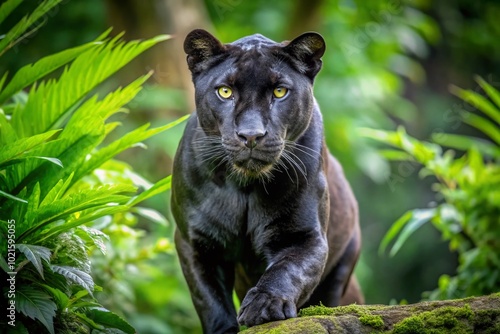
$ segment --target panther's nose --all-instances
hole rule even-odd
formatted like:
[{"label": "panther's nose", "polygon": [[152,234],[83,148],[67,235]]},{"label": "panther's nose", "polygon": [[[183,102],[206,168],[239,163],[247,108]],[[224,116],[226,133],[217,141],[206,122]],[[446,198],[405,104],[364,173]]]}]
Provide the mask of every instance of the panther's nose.
[{"label": "panther's nose", "polygon": [[266,131],[262,130],[244,129],[246,130],[241,130],[236,133],[238,137],[245,145],[247,147],[251,149],[255,148],[258,143],[267,133]]}]

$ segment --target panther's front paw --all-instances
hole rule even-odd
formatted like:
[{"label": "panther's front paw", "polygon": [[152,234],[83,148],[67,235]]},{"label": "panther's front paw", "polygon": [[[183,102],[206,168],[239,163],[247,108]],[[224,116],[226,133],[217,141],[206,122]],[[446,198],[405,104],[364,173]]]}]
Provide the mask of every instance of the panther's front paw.
[{"label": "panther's front paw", "polygon": [[267,322],[292,318],[297,316],[297,311],[295,303],[272,294],[258,289],[255,287],[249,290],[242,303],[238,318],[239,324],[250,327]]}]

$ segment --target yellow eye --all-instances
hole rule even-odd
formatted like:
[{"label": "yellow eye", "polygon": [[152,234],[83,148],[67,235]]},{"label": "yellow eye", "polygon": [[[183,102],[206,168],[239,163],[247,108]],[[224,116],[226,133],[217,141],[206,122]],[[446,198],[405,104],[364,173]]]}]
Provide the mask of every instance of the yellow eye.
[{"label": "yellow eye", "polygon": [[223,86],[219,88],[218,91],[219,96],[224,99],[228,99],[232,97],[233,94],[232,89],[226,86]]},{"label": "yellow eye", "polygon": [[288,90],[287,88],[282,87],[278,87],[274,89],[273,93],[276,98],[282,98],[287,94]]}]

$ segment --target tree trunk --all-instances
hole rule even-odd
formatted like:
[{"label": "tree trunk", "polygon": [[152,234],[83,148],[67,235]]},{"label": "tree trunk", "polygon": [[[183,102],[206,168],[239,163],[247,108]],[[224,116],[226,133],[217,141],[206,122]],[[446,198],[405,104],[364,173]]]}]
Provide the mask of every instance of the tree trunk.
[{"label": "tree trunk", "polygon": [[459,334],[472,333],[500,333],[500,292],[489,296],[477,297],[455,300],[425,302],[409,305],[386,306],[382,305],[354,305],[332,308],[317,306],[308,308],[301,311],[301,316],[297,318],[274,322],[250,328],[241,332],[243,334],[284,333],[288,334],[329,333],[342,334],[387,333],[402,334],[455,333]]}]

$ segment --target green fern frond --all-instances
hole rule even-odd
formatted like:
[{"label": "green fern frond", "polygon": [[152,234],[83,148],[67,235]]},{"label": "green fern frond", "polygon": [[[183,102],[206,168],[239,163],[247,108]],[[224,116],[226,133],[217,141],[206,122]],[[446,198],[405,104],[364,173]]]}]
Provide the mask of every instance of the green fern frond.
[{"label": "green fern frond", "polygon": [[69,177],[65,180],[67,181],[59,180],[58,182],[49,192],[44,198],[42,202],[40,204],[42,207],[47,205],[57,200],[59,200],[68,188],[70,184],[73,177],[74,173],[71,173]]},{"label": "green fern frond", "polygon": [[[70,66],[66,68],[59,79],[42,82],[38,87],[34,87],[30,92],[27,103],[23,110],[13,115],[12,122],[14,128],[21,136],[28,136],[47,131],[57,126],[66,117],[69,110],[80,101],[94,88],[129,62],[139,54],[161,41],[168,39],[168,36],[160,36],[149,40],[126,42],[120,41],[115,38],[108,42],[93,48],[79,55]],[[31,120],[30,124],[22,123],[27,119]],[[66,94],[60,94],[62,90]]]},{"label": "green fern frond", "polygon": [[[132,193],[136,191],[135,187],[128,185],[105,185],[94,189],[86,189],[75,193],[69,194],[58,200],[40,207],[36,210],[32,211],[29,218],[36,217],[36,222],[32,219],[31,223],[27,229],[20,228],[19,235],[16,241],[20,242],[31,235],[38,231],[39,232],[48,225],[64,219],[68,219],[70,215],[84,210],[91,209],[96,210],[125,203],[130,197],[121,194],[125,193]],[[61,232],[65,232],[74,227],[70,224],[63,224]]]},{"label": "green fern frond", "polygon": [[29,64],[23,67],[19,70],[16,73],[5,89],[1,90],[2,85],[0,85],[0,104],[4,102],[14,94],[48,74],[71,61],[79,55],[87,50],[100,44],[100,42],[92,42],[73,48],[67,49],[63,51],[43,58],[33,64]]},{"label": "green fern frond", "polygon": [[[19,37],[28,29],[41,18],[50,10],[61,2],[63,0],[46,0],[37,7],[31,14],[24,17],[5,35],[4,39],[0,40],[0,56],[19,41]],[[7,9],[11,9],[10,5]]]},{"label": "green fern frond", "polygon": [[[22,138],[14,142],[4,146],[0,152],[0,171],[5,164],[13,159],[17,159],[24,158],[30,156],[30,152],[29,151],[40,145],[44,144],[48,140],[53,137],[57,133],[61,130],[53,130],[41,134],[25,138]],[[0,126],[4,123],[0,120]],[[0,119],[3,118],[0,115]]]},{"label": "green fern frond", "polygon": [[50,263],[51,251],[47,248],[42,246],[27,244],[16,244],[16,249],[25,255],[27,259],[31,262],[38,272],[42,278],[44,278],[43,265],[43,261]]}]

